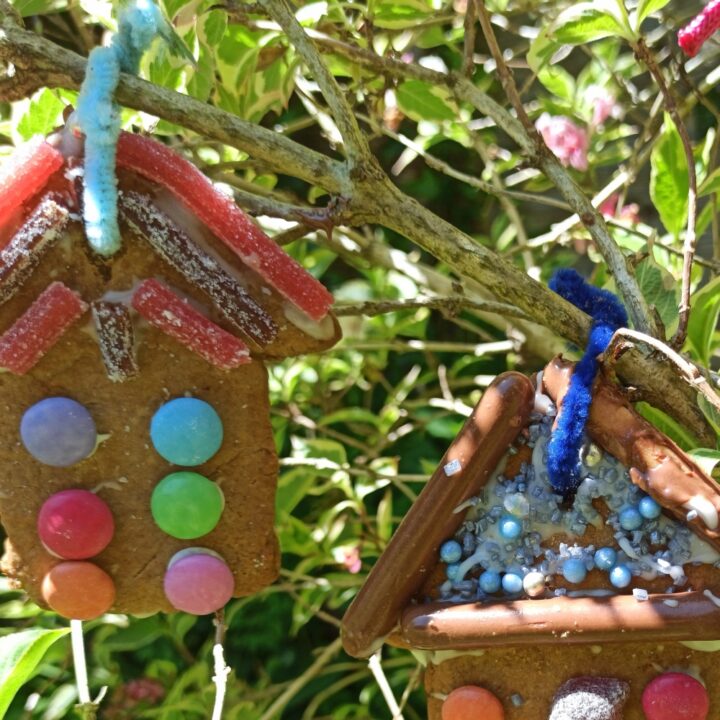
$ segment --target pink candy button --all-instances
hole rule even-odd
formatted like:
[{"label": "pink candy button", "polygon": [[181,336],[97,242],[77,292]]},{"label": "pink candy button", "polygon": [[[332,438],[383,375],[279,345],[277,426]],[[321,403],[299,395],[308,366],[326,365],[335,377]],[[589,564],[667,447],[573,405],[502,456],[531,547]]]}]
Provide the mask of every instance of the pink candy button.
[{"label": "pink candy button", "polygon": [[114,532],[114,523],[112,514],[106,503],[90,491],[79,489],[72,489],[59,492],[47,499],[40,509],[37,522],[38,533],[41,541],[48,551],[58,557],[69,560],[81,560],[91,558],[104,550],[112,539]]},{"label": "pink candy button", "polygon": [[224,607],[231,598],[234,590],[234,580],[232,572],[222,558],[211,551],[201,548],[190,548],[177,553],[171,558],[164,580],[164,590],[169,601],[176,609],[195,615],[204,615],[212,613]]},{"label": "pink candy button", "polygon": [[706,689],[699,681],[687,674],[678,672],[668,672],[654,678],[645,688],[642,697],[642,706],[647,720],[706,720],[709,709],[709,697]]}]

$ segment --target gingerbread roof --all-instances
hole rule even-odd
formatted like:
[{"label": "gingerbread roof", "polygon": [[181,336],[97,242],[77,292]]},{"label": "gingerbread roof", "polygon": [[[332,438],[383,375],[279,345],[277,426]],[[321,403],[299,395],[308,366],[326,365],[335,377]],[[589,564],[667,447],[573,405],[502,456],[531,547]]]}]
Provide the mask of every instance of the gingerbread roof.
[{"label": "gingerbread roof", "polygon": [[[123,133],[118,151],[119,198],[118,213],[126,244],[118,254],[106,260],[88,250],[104,279],[92,297],[70,295],[73,289],[56,285],[40,304],[52,308],[51,318],[43,322],[27,301],[27,284],[52,248],[71,238],[83,241],[75,229],[82,196],[82,168],[70,149],[65,156],[51,143],[62,145],[66,139],[34,140],[18,150],[0,174],[0,185],[5,193],[0,206],[0,304],[5,304],[23,289],[26,300],[17,327],[8,328],[0,341],[0,367],[22,374],[58,341],[64,330],[92,305],[94,324],[111,379],[124,380],[136,373],[129,305],[143,318],[224,370],[250,361],[250,354],[270,358],[310,352],[331,346],[339,338],[339,328],[329,310],[332,298],[322,285],[262,232],[232,201],[221,193],[196,168],[158,141]],[[162,272],[150,279],[139,275],[123,284],[113,266],[128,260],[128,243],[138,243],[161,260]],[[16,351],[31,334],[43,334],[34,356],[25,350],[20,358]],[[59,266],[52,275],[56,282],[73,278]],[[179,275],[186,287],[177,292]]]},{"label": "gingerbread roof", "polygon": [[[568,384],[573,365],[557,357],[543,370],[542,387],[537,390],[528,378],[516,372],[504,373],[488,388],[378,561],[343,620],[342,634],[346,651],[355,656],[369,655],[388,638],[395,644],[421,649],[467,650],[497,644],[533,644],[545,642],[588,642],[623,641],[631,631],[635,640],[661,638],[668,640],[705,639],[708,623],[720,621],[720,600],[712,591],[720,589],[720,573],[711,565],[691,580],[692,589],[668,593],[659,581],[637,594],[620,594],[606,590],[558,591],[557,595],[528,599],[518,594],[504,599],[486,596],[478,601],[425,601],[438,565],[440,546],[462,526],[470,499],[478,496],[510,448],[549,401],[545,394],[560,404]],[[637,414],[616,388],[603,381],[597,381],[587,429],[590,439],[628,469],[631,481],[660,505],[665,515],[681,521],[714,549],[720,549],[718,522],[720,495],[717,485],[670,440]],[[633,553],[626,541],[621,548]]]}]

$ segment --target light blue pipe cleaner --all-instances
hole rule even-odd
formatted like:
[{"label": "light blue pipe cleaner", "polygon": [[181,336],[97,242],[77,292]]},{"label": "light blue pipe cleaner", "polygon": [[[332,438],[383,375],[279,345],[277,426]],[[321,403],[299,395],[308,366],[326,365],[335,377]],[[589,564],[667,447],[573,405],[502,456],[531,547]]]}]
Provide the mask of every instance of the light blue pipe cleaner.
[{"label": "light blue pipe cleaner", "polygon": [[160,10],[151,0],[133,0],[120,8],[118,19],[118,33],[113,36],[110,46],[95,48],[89,55],[86,76],[82,85],[75,113],[76,124],[85,135],[85,156],[83,202],[83,210],[86,234],[91,247],[99,254],[108,257],[120,250],[121,242],[117,216],[116,149],[121,127],[120,109],[113,97],[121,72],[136,74],[143,54],[157,35],[167,36],[172,32]]}]

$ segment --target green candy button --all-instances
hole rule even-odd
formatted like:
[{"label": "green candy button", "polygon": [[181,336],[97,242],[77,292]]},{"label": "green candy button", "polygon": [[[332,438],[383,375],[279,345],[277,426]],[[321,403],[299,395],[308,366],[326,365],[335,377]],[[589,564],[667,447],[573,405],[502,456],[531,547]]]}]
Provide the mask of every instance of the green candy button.
[{"label": "green candy button", "polygon": [[218,523],[224,508],[224,496],[218,485],[198,473],[187,471],[181,471],[167,475],[154,489],[151,501],[151,511],[156,524],[167,534],[180,539],[192,539],[200,537],[212,531]]}]

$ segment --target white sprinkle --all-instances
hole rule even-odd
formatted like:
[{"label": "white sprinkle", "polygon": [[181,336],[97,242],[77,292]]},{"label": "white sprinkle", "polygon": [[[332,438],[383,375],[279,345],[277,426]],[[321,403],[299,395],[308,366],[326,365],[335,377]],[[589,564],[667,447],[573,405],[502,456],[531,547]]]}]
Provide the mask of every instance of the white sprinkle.
[{"label": "white sprinkle", "polygon": [[679,601],[675,599],[664,599],[663,602],[666,606],[671,607],[678,607],[679,605]]},{"label": "white sprinkle", "polygon": [[688,512],[686,516],[686,520],[688,523],[691,522],[696,519],[699,515],[698,511],[694,509],[693,509]]},{"label": "white sprinkle", "polygon": [[636,600],[640,602],[647,601],[649,596],[647,590],[639,588],[633,588],[632,593]]},{"label": "white sprinkle", "polygon": [[703,594],[711,600],[716,606],[720,607],[720,598],[719,598],[712,593],[709,589],[703,590]]},{"label": "white sprinkle", "polygon": [[458,473],[462,470],[462,465],[459,459],[453,459],[444,466],[444,471],[447,477],[450,477]]}]

